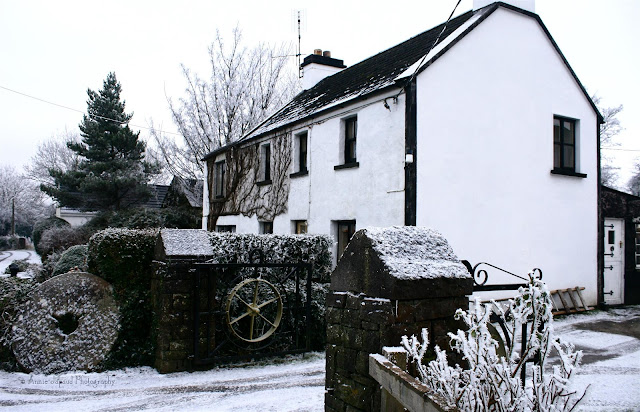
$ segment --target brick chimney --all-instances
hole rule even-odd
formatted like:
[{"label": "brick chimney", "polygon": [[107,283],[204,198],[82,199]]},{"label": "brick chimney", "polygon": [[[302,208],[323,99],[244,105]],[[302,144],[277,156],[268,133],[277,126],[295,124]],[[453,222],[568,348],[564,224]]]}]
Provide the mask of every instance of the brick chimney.
[{"label": "brick chimney", "polygon": [[[503,3],[509,4],[522,9],[530,12],[535,13],[535,0],[502,0]],[[497,1],[493,0],[473,0],[473,9],[474,11],[480,8],[484,7]]]},{"label": "brick chimney", "polygon": [[346,67],[342,60],[332,58],[330,51],[323,51],[320,49],[315,49],[314,53],[304,58],[304,60],[301,66],[303,70],[303,80],[302,85],[305,90],[312,88],[316,84],[323,79],[340,71]]}]

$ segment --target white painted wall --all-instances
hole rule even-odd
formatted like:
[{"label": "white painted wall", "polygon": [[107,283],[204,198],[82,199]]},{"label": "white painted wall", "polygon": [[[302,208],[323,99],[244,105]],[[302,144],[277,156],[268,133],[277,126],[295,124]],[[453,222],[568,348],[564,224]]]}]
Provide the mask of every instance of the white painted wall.
[{"label": "white painted wall", "polygon": [[[525,274],[533,267],[541,267],[550,289],[585,286],[585,296],[592,305],[596,302],[597,256],[597,156],[596,114],[535,20],[501,7],[418,77],[418,202],[417,225],[431,226],[442,232],[460,258],[474,263],[485,261],[519,274]],[[579,119],[579,172],[587,174],[587,178],[550,175],[553,164],[553,114]],[[507,280],[494,278],[494,282]]]},{"label": "white painted wall", "polygon": [[73,227],[81,226],[86,223],[94,217],[96,213],[94,212],[84,212],[77,210],[64,207],[56,207],[56,217],[57,217],[66,221]]},{"label": "white painted wall", "polygon": [[[378,96],[373,99],[358,102],[331,114],[300,125],[292,131],[292,137],[304,131],[308,132],[308,175],[291,179],[287,214],[279,215],[274,221],[274,233],[292,233],[292,220],[308,220],[308,233],[336,235],[335,220],[356,220],[356,227],[402,225],[404,221],[404,96],[400,96],[396,105],[389,100],[390,109],[385,108],[382,99],[388,96]],[[343,149],[343,119],[354,115],[358,116],[357,147],[357,159],[360,167],[334,171],[334,166],[342,164]],[[259,224],[256,217],[249,218],[242,216],[219,216],[217,225],[236,225],[236,233],[259,233]],[[292,144],[293,156],[297,156],[297,144]],[[298,172],[295,160],[290,173]]]}]

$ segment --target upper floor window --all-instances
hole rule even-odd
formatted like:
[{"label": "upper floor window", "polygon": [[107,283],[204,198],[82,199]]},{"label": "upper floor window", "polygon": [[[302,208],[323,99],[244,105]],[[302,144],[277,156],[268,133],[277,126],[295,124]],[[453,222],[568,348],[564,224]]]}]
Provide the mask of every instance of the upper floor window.
[{"label": "upper floor window", "polygon": [[345,120],[344,149],[344,163],[347,164],[356,162],[356,151],[357,129],[357,117],[352,117]]},{"label": "upper floor window", "polygon": [[225,194],[224,186],[225,180],[225,160],[221,161],[215,162],[214,167],[214,197],[217,199],[223,198]]},{"label": "upper floor window", "polygon": [[271,147],[270,143],[260,145],[260,153],[261,181],[266,183],[271,181]]},{"label": "upper floor window", "polygon": [[301,172],[307,172],[307,153],[308,133],[306,132],[298,135],[298,166],[299,164],[298,171]]},{"label": "upper floor window", "polygon": [[335,170],[359,167],[358,166],[356,150],[357,152],[357,117],[353,116],[345,119],[342,122],[343,129],[342,130],[343,135],[342,138],[343,147],[341,150],[343,164],[338,165],[333,167]]},{"label": "upper floor window", "polygon": [[555,116],[554,119],[554,169],[560,171],[576,172],[576,120]]}]

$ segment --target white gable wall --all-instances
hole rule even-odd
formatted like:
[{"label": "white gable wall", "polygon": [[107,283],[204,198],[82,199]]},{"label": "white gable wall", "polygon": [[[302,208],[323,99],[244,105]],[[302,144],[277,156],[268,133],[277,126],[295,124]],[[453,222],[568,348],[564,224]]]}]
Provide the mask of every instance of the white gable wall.
[{"label": "white gable wall", "polygon": [[[537,22],[533,19],[500,7],[483,22],[419,76],[417,81],[418,137],[417,224],[436,228],[446,237],[459,257],[473,263],[488,262],[518,274],[526,274],[532,267],[539,267],[551,289],[586,286],[585,296],[593,305],[596,301],[597,257],[597,156],[596,114]],[[586,178],[553,175],[553,115],[579,119],[578,127],[577,172],[588,174]],[[511,279],[493,277],[489,283],[503,283]]]}]

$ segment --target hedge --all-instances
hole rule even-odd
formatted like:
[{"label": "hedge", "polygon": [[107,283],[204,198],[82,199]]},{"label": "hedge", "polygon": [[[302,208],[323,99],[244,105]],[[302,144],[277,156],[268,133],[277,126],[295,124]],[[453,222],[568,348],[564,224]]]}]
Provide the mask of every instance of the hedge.
[{"label": "hedge", "polygon": [[61,227],[65,226],[69,227],[71,225],[66,221],[56,217],[51,217],[44,219],[40,220],[35,223],[32,234],[32,239],[35,249],[38,254],[42,256],[42,252],[39,245],[41,238],[42,234],[48,229],[54,227]]},{"label": "hedge", "polygon": [[72,268],[77,268],[83,271],[87,271],[87,263],[88,245],[76,245],[69,248],[63,252],[57,261],[52,272],[52,276],[55,276],[69,272]]},{"label": "hedge", "polygon": [[152,263],[158,229],[149,229],[139,230],[110,228],[94,234],[88,244],[87,266],[89,272],[103,278],[113,285],[115,298],[120,308],[121,316],[121,328],[117,341],[102,367],[109,369],[130,366],[153,365],[155,353],[155,339],[152,333],[153,316],[150,292],[151,288]]}]

